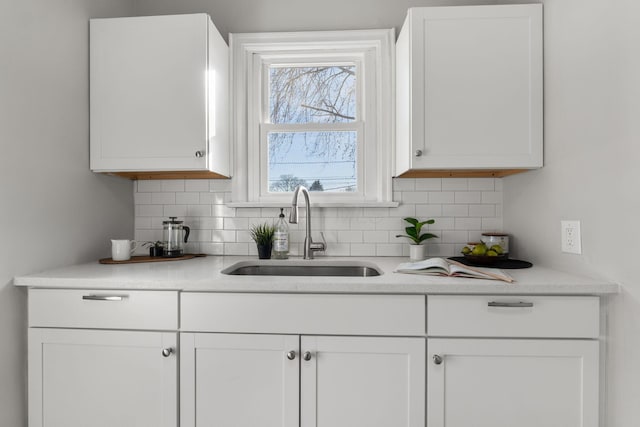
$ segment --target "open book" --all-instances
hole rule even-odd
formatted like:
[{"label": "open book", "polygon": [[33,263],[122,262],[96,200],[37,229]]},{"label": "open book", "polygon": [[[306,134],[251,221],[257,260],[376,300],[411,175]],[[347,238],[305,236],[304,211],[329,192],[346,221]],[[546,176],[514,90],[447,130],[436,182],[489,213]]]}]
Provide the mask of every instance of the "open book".
[{"label": "open book", "polygon": [[501,270],[490,270],[467,266],[454,260],[448,260],[441,258],[429,258],[429,259],[413,262],[402,263],[396,268],[395,272],[402,273],[431,275],[448,276],[474,278],[504,281],[510,283],[514,282],[513,278]]}]

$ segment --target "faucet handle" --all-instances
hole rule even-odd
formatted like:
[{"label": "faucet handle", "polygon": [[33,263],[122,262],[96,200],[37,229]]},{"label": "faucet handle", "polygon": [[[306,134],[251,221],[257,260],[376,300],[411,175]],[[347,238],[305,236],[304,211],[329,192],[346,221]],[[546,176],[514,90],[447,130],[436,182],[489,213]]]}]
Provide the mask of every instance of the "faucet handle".
[{"label": "faucet handle", "polygon": [[313,252],[320,251],[326,251],[327,245],[327,243],[323,232],[320,232],[322,238],[322,242],[314,242],[312,238],[309,244],[309,250]]}]

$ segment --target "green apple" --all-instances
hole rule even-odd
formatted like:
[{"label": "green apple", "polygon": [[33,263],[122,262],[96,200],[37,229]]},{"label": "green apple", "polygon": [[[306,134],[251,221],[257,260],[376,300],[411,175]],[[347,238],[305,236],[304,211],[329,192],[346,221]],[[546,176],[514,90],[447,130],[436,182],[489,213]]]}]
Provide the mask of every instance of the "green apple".
[{"label": "green apple", "polygon": [[467,246],[465,246],[461,251],[462,254],[466,255],[471,253],[472,252],[470,248]]},{"label": "green apple", "polygon": [[488,256],[492,256],[490,257],[498,256],[498,253],[492,249],[491,249],[486,252],[487,257]]},{"label": "green apple", "polygon": [[491,246],[490,250],[495,251],[497,255],[500,255],[504,253],[504,252],[503,248],[499,245],[495,245]]},{"label": "green apple", "polygon": [[472,255],[481,256],[482,256],[486,255],[487,251],[487,248],[485,244],[481,243],[481,244],[476,245],[472,251],[471,252]]}]

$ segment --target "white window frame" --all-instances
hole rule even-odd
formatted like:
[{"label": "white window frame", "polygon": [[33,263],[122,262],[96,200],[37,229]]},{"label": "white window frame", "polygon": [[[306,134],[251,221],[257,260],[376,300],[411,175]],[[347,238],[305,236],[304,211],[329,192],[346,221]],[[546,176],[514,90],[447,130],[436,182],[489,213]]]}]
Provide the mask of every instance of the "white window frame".
[{"label": "white window frame", "polygon": [[[358,168],[358,192],[313,192],[312,204],[323,206],[398,206],[392,199],[392,167],[395,158],[394,123],[394,29],[382,30],[329,31],[316,32],[229,34],[232,57],[232,125],[235,150],[235,170],[232,183],[232,206],[280,206],[291,201],[291,193],[268,193],[268,182],[266,135],[272,129],[309,130],[356,130],[358,134],[357,164]],[[355,63],[357,70],[357,119],[353,123],[272,125],[268,121],[268,77],[268,65],[287,64],[303,66],[332,63]]]}]

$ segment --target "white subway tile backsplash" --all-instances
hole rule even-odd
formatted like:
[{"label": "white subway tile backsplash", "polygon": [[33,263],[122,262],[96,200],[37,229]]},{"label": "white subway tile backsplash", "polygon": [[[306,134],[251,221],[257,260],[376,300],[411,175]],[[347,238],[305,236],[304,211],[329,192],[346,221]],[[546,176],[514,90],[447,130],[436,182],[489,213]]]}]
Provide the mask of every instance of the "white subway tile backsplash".
[{"label": "white subway tile backsplash", "polygon": [[255,251],[256,247],[255,244],[243,243],[224,243],[224,254],[227,255],[249,256],[249,247],[251,246]]},{"label": "white subway tile backsplash", "polygon": [[416,180],[414,179],[409,178],[406,178],[402,179],[397,179],[393,180],[393,191],[413,191],[415,190],[415,186]]},{"label": "white subway tile backsplash", "polygon": [[490,217],[492,218],[496,216],[496,209],[495,205],[469,205],[469,216],[476,217]]},{"label": "white subway tile backsplash", "polygon": [[187,216],[187,205],[163,205],[163,214],[157,214],[153,216],[177,217],[183,217]]},{"label": "white subway tile backsplash", "polygon": [[442,191],[464,191],[468,190],[468,178],[442,178]]},{"label": "white subway tile backsplash", "polygon": [[138,180],[137,183],[137,192],[158,192],[162,191],[162,181],[156,180]]},{"label": "white subway tile backsplash", "polygon": [[470,192],[467,191],[463,192],[458,192],[454,193],[454,203],[458,204],[462,204],[481,203],[482,196],[480,192]]},{"label": "white subway tile backsplash", "polygon": [[443,191],[441,192],[428,192],[429,204],[451,204],[455,203],[455,193],[448,191]]},{"label": "white subway tile backsplash", "polygon": [[236,240],[236,234],[235,230],[213,230],[212,233],[212,242],[218,242],[222,243],[227,242],[235,242]]},{"label": "white subway tile backsplash", "polygon": [[162,205],[135,205],[135,213],[136,217],[146,217],[163,216],[164,214]]},{"label": "white subway tile backsplash", "polygon": [[415,191],[442,191],[442,178],[426,178],[424,179],[417,179],[415,185]]},{"label": "white subway tile backsplash", "polygon": [[481,229],[481,218],[474,218],[470,217],[468,218],[455,218],[455,230],[476,230]]},{"label": "white subway tile backsplash", "polygon": [[497,181],[501,182],[501,179],[489,178],[477,178],[473,179],[468,179],[468,191],[495,191],[495,182]]},{"label": "white subway tile backsplash", "polygon": [[192,205],[187,205],[187,216],[203,216],[201,217],[211,216],[212,212],[212,206],[210,205],[199,205],[196,204]]},{"label": "white subway tile backsplash", "polygon": [[185,187],[184,191],[189,192],[209,192],[209,180],[203,179],[195,179],[193,180],[185,180],[184,188]]},{"label": "white subway tile backsplash", "polygon": [[482,199],[481,199],[483,204],[501,204],[502,202],[502,192],[495,191],[493,192],[482,192]]},{"label": "white subway tile backsplash", "polygon": [[376,230],[377,231],[368,231],[363,234],[363,241],[366,243],[385,243],[389,242],[389,231],[384,230],[380,231]]},{"label": "white subway tile backsplash", "polygon": [[401,193],[401,201],[406,204],[421,204],[427,203],[428,193],[421,191],[406,191]]},{"label": "white subway tile backsplash", "polygon": [[350,246],[351,251],[350,254],[352,256],[376,256],[376,245],[374,244],[352,243]]},{"label": "white subway tile backsplash", "polygon": [[200,203],[200,200],[199,193],[195,192],[177,192],[179,193],[174,193],[175,195],[175,203],[178,204],[196,204]]},{"label": "white subway tile backsplash", "polygon": [[176,193],[172,192],[155,192],[151,193],[152,197],[151,204],[164,205],[173,205],[177,204],[176,197]]},{"label": "white subway tile backsplash", "polygon": [[437,204],[427,204],[425,205],[415,205],[415,214],[419,219],[426,218],[430,218],[443,216],[443,205]]},{"label": "white subway tile backsplash", "polygon": [[337,235],[337,241],[341,243],[363,243],[363,231],[340,231]]},{"label": "white subway tile backsplash", "polygon": [[234,218],[230,217],[228,218],[224,218],[224,230],[248,230],[250,226],[258,225],[262,222],[253,222],[249,225],[249,218],[244,218],[236,217]]},{"label": "white subway tile backsplash", "polygon": [[[502,180],[497,178],[395,178],[393,182],[394,200],[401,202],[397,208],[335,208],[315,208],[312,217],[312,228],[315,240],[319,240],[319,232],[323,231],[328,242],[327,256],[408,256],[409,248],[407,239],[396,238],[396,234],[403,234],[407,223],[402,220],[406,217],[415,217],[421,220],[433,218],[436,223],[425,228],[440,237],[427,242],[429,255],[456,256],[467,241],[478,240],[482,231],[502,231]],[[231,199],[231,180],[165,180],[161,181],[137,181],[134,186],[135,220],[135,239],[148,241],[162,239],[162,221],[175,215],[193,229],[187,250],[215,255],[256,255],[257,251],[248,231],[251,225],[278,220],[280,208],[231,208],[226,205]],[[290,256],[302,255],[306,212],[303,208],[299,210],[300,220],[298,224],[290,224]],[[283,204],[287,220],[290,210],[289,203]]]},{"label": "white subway tile backsplash", "polygon": [[468,205],[442,205],[442,215],[450,217],[469,217],[469,209]]},{"label": "white subway tile backsplash", "polygon": [[403,256],[403,247],[408,246],[406,243],[390,243],[386,244],[376,244],[376,256]]},{"label": "white subway tile backsplash", "polygon": [[152,204],[152,194],[154,193],[146,192],[137,192],[135,193],[134,194],[134,204],[137,205],[148,204]]},{"label": "white subway tile backsplash", "polygon": [[166,192],[184,192],[185,190],[185,180],[182,180],[179,179],[175,180],[161,180],[161,191]]}]

